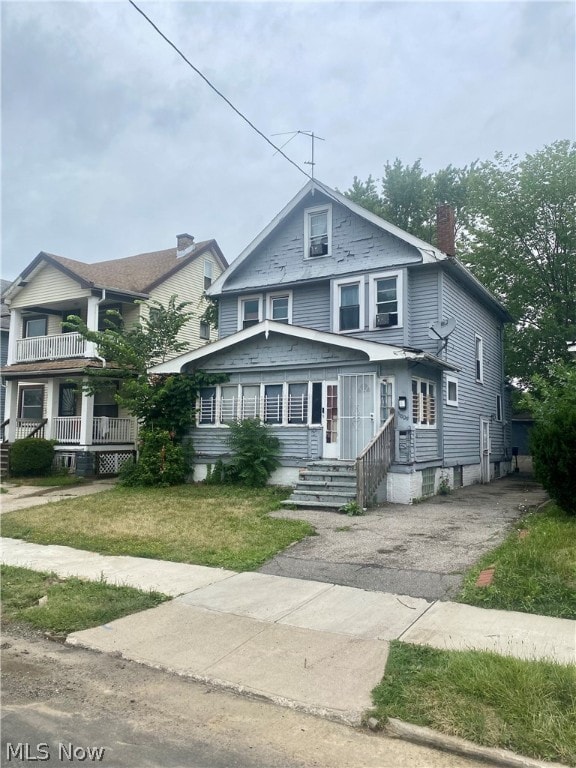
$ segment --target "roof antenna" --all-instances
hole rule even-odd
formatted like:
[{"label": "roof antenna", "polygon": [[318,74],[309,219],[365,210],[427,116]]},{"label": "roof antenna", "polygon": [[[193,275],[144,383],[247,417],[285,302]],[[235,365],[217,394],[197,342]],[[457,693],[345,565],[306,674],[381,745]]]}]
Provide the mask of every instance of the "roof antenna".
[{"label": "roof antenna", "polygon": [[314,181],[314,167],[316,163],[314,159],[315,155],[315,140],[320,140],[325,141],[325,139],[317,135],[312,131],[303,131],[299,130],[294,132],[278,133],[272,134],[272,136],[277,136],[290,135],[290,138],[278,149],[283,149],[295,136],[300,135],[308,136],[311,140],[311,161],[304,161],[304,164],[311,165],[311,177]]}]

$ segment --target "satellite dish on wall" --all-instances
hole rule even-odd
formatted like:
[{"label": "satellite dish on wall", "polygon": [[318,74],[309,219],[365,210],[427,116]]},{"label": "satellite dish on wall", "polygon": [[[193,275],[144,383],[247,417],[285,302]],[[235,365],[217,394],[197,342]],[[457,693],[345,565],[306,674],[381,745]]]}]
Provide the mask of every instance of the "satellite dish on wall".
[{"label": "satellite dish on wall", "polygon": [[456,318],[449,318],[442,321],[438,321],[431,324],[428,330],[428,334],[429,338],[433,339],[446,340],[452,334],[456,327]]}]

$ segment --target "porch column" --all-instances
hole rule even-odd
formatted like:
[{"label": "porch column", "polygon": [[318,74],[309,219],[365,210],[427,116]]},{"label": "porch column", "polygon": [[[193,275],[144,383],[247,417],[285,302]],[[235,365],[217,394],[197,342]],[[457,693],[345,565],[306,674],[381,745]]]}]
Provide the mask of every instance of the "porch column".
[{"label": "porch column", "polygon": [[17,362],[16,355],[16,345],[22,334],[22,313],[20,309],[10,309],[10,322],[8,346],[7,357],[7,365],[11,365]]},{"label": "porch column", "polygon": [[59,384],[57,380],[53,378],[48,378],[47,383],[46,418],[48,419],[45,429],[45,434],[48,439],[56,439],[55,417],[58,415],[58,404]]},{"label": "porch column", "polygon": [[[87,328],[91,331],[98,331],[99,305],[99,299],[95,296],[89,296],[87,302],[87,317],[86,322]],[[84,357],[92,358],[96,356],[96,346],[94,342],[86,342]]]},{"label": "porch column", "polygon": [[82,391],[81,400],[81,414],[80,437],[80,445],[85,446],[92,445],[93,414],[94,406],[94,396]]},{"label": "porch column", "polygon": [[5,430],[5,440],[8,442],[13,442],[16,432],[16,422],[18,414],[17,410],[18,406],[18,384],[17,380],[6,380],[5,409],[4,419],[11,419]]}]

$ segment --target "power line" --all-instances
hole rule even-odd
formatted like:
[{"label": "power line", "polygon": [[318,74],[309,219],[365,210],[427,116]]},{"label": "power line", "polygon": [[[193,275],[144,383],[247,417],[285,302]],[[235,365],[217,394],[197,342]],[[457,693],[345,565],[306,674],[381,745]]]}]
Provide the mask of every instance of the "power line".
[{"label": "power line", "polygon": [[313,181],[313,177],[309,174],[279,148],[246,117],[223,93],[219,91],[201,71],[193,64],[189,60],[184,54],[158,27],[136,4],[133,0],[127,0],[133,7],[176,52],[194,72],[200,76],[212,90],[226,102],[234,111],[240,117],[262,138],[298,170],[309,179]]}]

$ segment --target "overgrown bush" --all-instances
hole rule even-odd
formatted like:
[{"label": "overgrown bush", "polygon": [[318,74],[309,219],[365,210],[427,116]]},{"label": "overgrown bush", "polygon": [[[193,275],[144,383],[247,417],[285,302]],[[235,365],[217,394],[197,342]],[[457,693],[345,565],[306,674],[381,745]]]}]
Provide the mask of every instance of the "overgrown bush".
[{"label": "overgrown bush", "polygon": [[233,454],[231,461],[225,468],[226,476],[231,480],[250,487],[261,487],[265,486],[274,469],[279,466],[280,442],[277,437],[273,435],[268,427],[257,419],[247,419],[242,421],[230,424],[229,433],[229,444]]},{"label": "overgrown bush", "polygon": [[140,444],[139,457],[137,463],[127,462],[121,467],[119,475],[119,483],[124,486],[168,486],[180,484],[184,482],[189,471],[189,463],[186,449],[181,445],[176,445],[171,434],[166,430],[143,429],[140,433]]},{"label": "overgrown bush", "polygon": [[42,476],[51,474],[54,456],[54,449],[55,441],[35,437],[17,440],[10,446],[10,471],[11,475],[16,477],[35,476]]},{"label": "overgrown bush", "polygon": [[576,366],[570,367],[561,366],[555,369],[549,382],[536,377],[534,394],[526,398],[536,420],[531,433],[531,449],[535,477],[564,511],[571,515],[576,515]]}]

